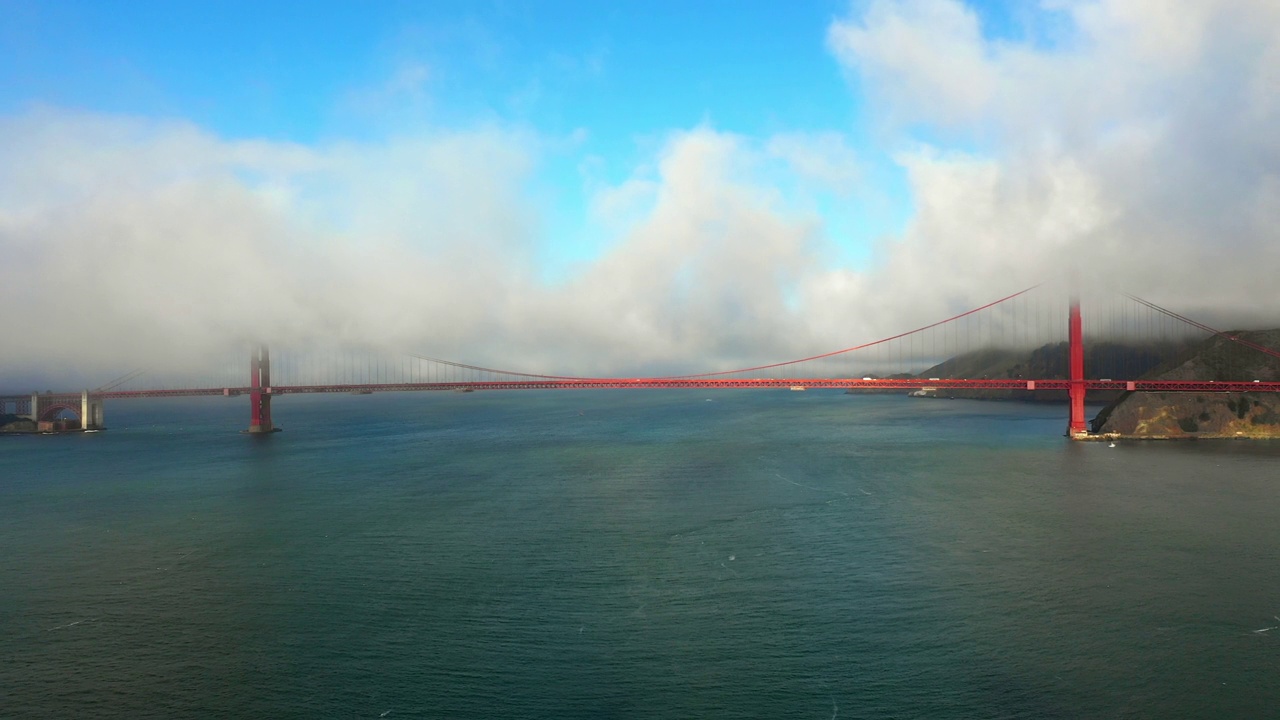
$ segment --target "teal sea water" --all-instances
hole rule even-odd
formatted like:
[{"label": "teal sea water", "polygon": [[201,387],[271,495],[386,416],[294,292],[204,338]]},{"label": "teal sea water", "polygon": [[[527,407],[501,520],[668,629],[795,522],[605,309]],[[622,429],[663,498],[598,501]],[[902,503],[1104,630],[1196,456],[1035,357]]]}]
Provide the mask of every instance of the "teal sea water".
[{"label": "teal sea water", "polygon": [[238,434],[248,418],[244,399],[109,402],[107,432],[74,437],[0,437],[0,717],[9,718],[1139,718],[1264,718],[1280,711],[1280,444],[1237,442],[1074,444],[1063,440],[1064,408],[820,392],[532,392],[285,397],[274,408],[284,432],[263,440]]}]

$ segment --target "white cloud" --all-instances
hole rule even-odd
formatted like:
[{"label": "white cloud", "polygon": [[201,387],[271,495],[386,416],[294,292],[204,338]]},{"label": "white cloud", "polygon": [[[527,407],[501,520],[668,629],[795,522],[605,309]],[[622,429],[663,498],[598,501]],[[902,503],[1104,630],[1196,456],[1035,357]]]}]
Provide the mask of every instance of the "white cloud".
[{"label": "white cloud", "polygon": [[[1276,58],[1280,52],[1280,5],[1268,0],[1203,0],[1176,4],[1143,0],[1104,0],[1058,3],[1075,26],[1057,46],[983,39],[974,13],[956,0],[880,0],[832,25],[829,40],[835,56],[885,108],[885,115],[907,139],[918,128],[943,129],[970,149],[966,156],[926,148],[902,154],[918,212],[904,236],[886,250],[883,276],[899,278],[907,266],[927,275],[931,260],[947,267],[936,287],[953,286],[956,296],[975,301],[1009,277],[1044,278],[1077,266],[1083,277],[1111,287],[1209,309],[1257,307],[1261,299],[1274,324],[1280,303],[1262,290],[1280,259],[1273,218],[1280,203],[1275,179],[1280,171],[1280,107],[1275,103]],[[921,297],[939,296],[922,286]]]},{"label": "white cloud", "polygon": [[828,34],[829,46],[844,65],[864,77],[893,104],[893,108],[907,120],[940,118],[949,122],[963,122],[981,113],[996,93],[996,78],[976,15],[961,3],[931,0],[909,0],[902,2],[875,0],[859,21],[833,23]]},{"label": "white cloud", "polygon": [[859,159],[842,134],[834,132],[810,133],[791,132],[774,135],[767,143],[768,154],[785,162],[796,176],[818,189],[829,191],[844,197],[852,195],[860,183],[862,175]]},{"label": "white cloud", "polygon": [[[258,337],[280,345],[326,341],[400,349],[527,368],[595,372],[640,368],[695,369],[766,358],[815,342],[787,303],[808,278],[822,271],[818,218],[787,203],[762,170],[770,157],[763,144],[705,128],[670,135],[651,165],[617,186],[598,185],[592,204],[598,221],[617,233],[618,243],[558,286],[539,279],[540,217],[527,186],[545,141],[520,129],[484,127],[468,131],[433,131],[377,142],[308,146],[223,140],[192,125],[42,109],[4,120],[0,142],[0,250],[9,261],[0,267],[0,303],[25,309],[0,318],[0,336],[25,338],[6,348],[6,361],[21,367],[93,364],[105,373],[173,355],[198,355]],[[776,147],[798,147],[796,138],[784,138]]]},{"label": "white cloud", "polygon": [[439,133],[375,144],[305,148],[277,143],[224,141],[189,125],[46,110],[4,120],[0,136],[0,248],[10,261],[0,267],[0,291],[7,306],[25,308],[0,320],[0,334],[25,340],[6,347],[6,359],[15,363],[71,362],[89,356],[104,366],[128,363],[183,347],[208,348],[250,338],[319,339],[401,345],[431,337],[448,346],[495,322],[495,307],[475,296],[520,292],[517,281],[531,242],[532,213],[521,192],[536,150],[520,132],[491,129]]}]

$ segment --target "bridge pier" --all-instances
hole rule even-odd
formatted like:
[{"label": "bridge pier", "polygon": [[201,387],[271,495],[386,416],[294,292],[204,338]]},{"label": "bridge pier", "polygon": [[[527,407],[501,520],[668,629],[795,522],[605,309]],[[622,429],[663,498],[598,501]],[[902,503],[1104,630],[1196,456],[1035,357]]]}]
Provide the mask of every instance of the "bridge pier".
[{"label": "bridge pier", "polygon": [[250,364],[250,389],[251,421],[247,433],[252,434],[269,434],[277,431],[272,422],[271,410],[270,362],[269,349],[265,344],[255,346],[251,351]]},{"label": "bridge pier", "polygon": [[104,401],[100,398],[91,397],[89,390],[82,391],[80,417],[82,430],[98,430],[103,428],[104,422]]},{"label": "bridge pier", "polygon": [[1085,417],[1085,405],[1086,387],[1084,373],[1084,352],[1082,334],[1082,320],[1078,296],[1072,296],[1070,304],[1068,330],[1069,338],[1068,346],[1069,354],[1069,422],[1066,435],[1076,440],[1087,437],[1088,429]]}]

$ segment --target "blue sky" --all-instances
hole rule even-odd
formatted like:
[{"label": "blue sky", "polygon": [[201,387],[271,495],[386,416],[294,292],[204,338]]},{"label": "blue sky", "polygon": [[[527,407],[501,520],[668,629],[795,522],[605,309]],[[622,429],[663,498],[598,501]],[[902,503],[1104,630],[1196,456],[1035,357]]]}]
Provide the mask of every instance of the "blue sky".
[{"label": "blue sky", "polygon": [[[819,215],[839,251],[832,261],[861,267],[877,239],[902,231],[913,209],[904,174],[892,158],[902,142],[878,123],[876,110],[829,52],[825,39],[831,22],[864,10],[867,3],[827,0],[787,3],[764,1],[559,2],[552,0],[385,2],[315,0],[308,2],[216,2],[0,0],[6,21],[0,46],[9,62],[0,67],[0,112],[18,112],[34,103],[104,112],[188,120],[230,139],[257,138],[312,143],[410,133],[419,125],[448,128],[490,123],[524,126],[550,138],[573,138],[545,156],[535,180],[547,239],[546,272],[554,279],[571,262],[592,258],[612,241],[589,222],[582,163],[588,159],[599,181],[624,182],[670,132],[702,126],[755,138],[790,132],[839,132],[857,153],[865,191],[854,198],[807,191],[806,205]],[[1043,15],[1022,4],[985,1],[971,4],[991,38],[1024,38],[1038,34]]]},{"label": "blue sky", "polygon": [[32,100],[146,114],[179,114],[232,135],[312,140],[351,130],[339,107],[348,92],[382,83],[405,62],[429,66],[436,121],[468,121],[487,114],[530,122],[551,133],[588,127],[631,134],[687,126],[708,118],[740,132],[758,132],[780,127],[844,126],[858,113],[823,42],[830,21],[847,10],[844,3],[779,4],[758,2],[560,3],[551,2],[307,3],[33,2],[6,0],[4,106],[10,110]]},{"label": "blue sky", "polygon": [[[832,21],[856,9],[844,1],[778,2],[396,2],[77,2],[2,0],[6,22],[0,41],[7,63],[0,65],[0,112],[17,113],[34,103],[109,113],[185,119],[227,138],[260,138],[311,144],[412,132],[416,126],[465,127],[480,123],[524,126],[546,137],[570,139],[544,157],[536,177],[552,265],[592,256],[607,242],[587,220],[581,167],[587,157],[603,180],[622,183],[669,133],[702,125],[758,139],[785,132],[834,131],[846,136],[873,191],[869,197],[833,197],[814,192],[809,200],[842,250],[839,261],[858,264],[875,238],[901,230],[912,208],[901,170],[891,159],[897,140],[876,125],[876,115],[827,50],[825,36]],[[996,7],[978,7],[991,34],[1017,34],[1019,20]]]}]

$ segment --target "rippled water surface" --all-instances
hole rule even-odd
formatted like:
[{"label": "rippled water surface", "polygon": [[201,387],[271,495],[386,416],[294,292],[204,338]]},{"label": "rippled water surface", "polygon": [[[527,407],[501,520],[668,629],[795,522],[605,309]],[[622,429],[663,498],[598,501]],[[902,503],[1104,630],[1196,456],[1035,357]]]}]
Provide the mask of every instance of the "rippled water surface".
[{"label": "rippled water surface", "polygon": [[0,717],[773,718],[1261,718],[1280,710],[1280,444],[1240,442],[1073,444],[1063,440],[1064,408],[815,392],[532,392],[280,398],[274,410],[286,432],[264,439],[240,435],[249,413],[244,399],[109,402],[107,432],[73,437],[0,437]]}]

